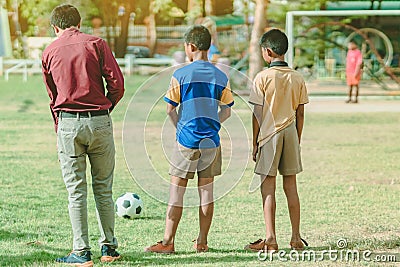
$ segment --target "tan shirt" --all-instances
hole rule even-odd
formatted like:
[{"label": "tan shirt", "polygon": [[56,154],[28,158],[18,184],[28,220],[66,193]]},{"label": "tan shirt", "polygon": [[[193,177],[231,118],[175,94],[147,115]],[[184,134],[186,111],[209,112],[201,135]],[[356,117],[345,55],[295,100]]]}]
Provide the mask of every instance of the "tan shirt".
[{"label": "tan shirt", "polygon": [[260,123],[260,132],[258,138],[258,143],[260,147],[270,140],[273,135],[282,130],[293,122],[295,121],[297,108],[301,104],[305,104],[309,102],[306,85],[302,76],[297,71],[285,66],[275,66],[264,70],[257,74],[254,80],[254,84],[250,93],[249,102],[254,105],[259,105],[263,106],[262,120]]}]

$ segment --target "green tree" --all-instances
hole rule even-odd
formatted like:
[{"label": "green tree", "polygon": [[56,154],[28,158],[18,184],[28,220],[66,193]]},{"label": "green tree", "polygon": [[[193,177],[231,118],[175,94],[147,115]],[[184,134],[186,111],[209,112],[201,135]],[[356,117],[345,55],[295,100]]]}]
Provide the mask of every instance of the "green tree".
[{"label": "green tree", "polygon": [[176,7],[176,6],[172,0],[152,0],[150,3],[150,9],[149,7],[150,13],[147,21],[147,25],[148,33],[147,31],[148,39],[148,46],[150,50],[150,54],[153,55],[155,52],[157,44],[156,20],[156,15],[164,19],[168,19],[170,16],[170,12],[172,8]]},{"label": "green tree", "polygon": [[188,24],[193,24],[196,19],[202,17],[203,11],[202,11],[203,9],[202,0],[188,0],[188,11],[185,16],[185,20],[186,20]]},{"label": "green tree", "polygon": [[252,28],[251,37],[249,51],[250,56],[249,59],[249,71],[248,76],[251,81],[259,71],[261,71],[264,64],[262,59],[261,52],[259,45],[259,41],[267,25],[267,12],[268,0],[256,0],[256,4],[253,29]]},{"label": "green tree", "polygon": [[[261,51],[258,43],[261,36],[267,26],[268,22],[271,26],[285,29],[286,15],[287,11],[300,10],[315,10],[317,9],[322,10],[326,9],[326,4],[329,0],[324,0],[290,1],[290,4],[277,1],[261,0],[251,0],[251,2],[255,3],[254,16],[254,21],[249,48],[249,72],[248,74],[251,80],[261,70],[264,65],[261,55]],[[311,38],[311,40],[305,40],[303,41],[314,42],[314,46],[313,47],[314,51],[323,51],[327,45],[318,33],[318,38]],[[296,29],[300,32],[306,31],[311,25],[311,21],[304,19],[302,23],[296,24]],[[311,54],[311,58],[298,58],[297,62],[301,62],[306,65],[310,64],[310,60],[313,60],[314,54]],[[247,6],[248,0],[243,0]],[[336,0],[331,0],[330,2],[338,1]],[[329,45],[333,45],[331,41]]]},{"label": "green tree", "polygon": [[123,7],[124,8],[124,12],[119,12],[118,16],[120,21],[120,35],[115,37],[115,55],[117,58],[121,58],[125,56],[128,38],[129,30],[129,26],[130,16],[134,9],[134,7],[132,3],[131,5],[131,1],[124,1],[124,2],[119,8]]},{"label": "green tree", "polygon": [[[44,0],[40,1],[24,0],[7,0],[10,2],[18,2],[20,12],[23,17],[27,20],[28,24],[28,31],[23,34],[28,35],[34,35],[38,29],[49,28],[50,22],[50,14],[53,9],[58,5],[60,5],[60,1],[56,0]],[[69,3],[76,6],[80,12],[82,19],[82,23],[88,25],[89,21],[91,15],[98,14],[98,9],[91,0],[70,0]]]}]

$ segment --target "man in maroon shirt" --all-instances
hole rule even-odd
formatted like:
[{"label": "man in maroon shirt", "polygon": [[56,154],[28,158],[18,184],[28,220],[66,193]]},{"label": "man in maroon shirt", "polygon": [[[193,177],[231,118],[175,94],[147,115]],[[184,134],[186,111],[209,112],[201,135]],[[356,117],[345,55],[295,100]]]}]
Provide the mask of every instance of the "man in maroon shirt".
[{"label": "man in maroon shirt", "polygon": [[[73,231],[73,251],[68,256],[56,259],[57,262],[73,264],[77,266],[92,266],[88,234],[87,207],[86,154],[89,159],[91,167],[92,185],[96,206],[96,210],[101,236],[99,240],[102,254],[101,262],[111,262],[121,257],[116,250],[117,241],[114,235],[114,205],[112,197],[112,187],[115,162],[115,149],[114,144],[112,122],[109,114],[124,94],[124,79],[119,67],[110,49],[104,40],[97,37],[85,34],[79,31],[81,18],[77,9],[70,5],[60,5],[53,10],[51,16],[51,24],[58,38],[44,50],[42,58],[42,65],[43,77],[50,99],[50,107],[53,117],[57,134],[58,154],[63,177],[69,196],[69,213]],[[103,77],[106,82],[107,94],[104,87]]]}]

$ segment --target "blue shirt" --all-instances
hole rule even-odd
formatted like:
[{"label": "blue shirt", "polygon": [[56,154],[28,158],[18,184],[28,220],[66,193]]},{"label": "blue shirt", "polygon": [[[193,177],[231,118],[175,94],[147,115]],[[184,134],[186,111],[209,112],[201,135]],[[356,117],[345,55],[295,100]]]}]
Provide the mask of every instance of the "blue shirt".
[{"label": "blue shirt", "polygon": [[231,107],[234,103],[227,76],[224,73],[208,61],[198,60],[175,71],[172,77],[168,92],[164,98],[166,102],[174,106],[179,106],[176,136],[177,141],[182,145],[186,147],[195,149],[200,148],[209,148],[218,147],[220,144],[219,132],[220,128],[220,123],[218,115],[219,107],[224,108]]}]

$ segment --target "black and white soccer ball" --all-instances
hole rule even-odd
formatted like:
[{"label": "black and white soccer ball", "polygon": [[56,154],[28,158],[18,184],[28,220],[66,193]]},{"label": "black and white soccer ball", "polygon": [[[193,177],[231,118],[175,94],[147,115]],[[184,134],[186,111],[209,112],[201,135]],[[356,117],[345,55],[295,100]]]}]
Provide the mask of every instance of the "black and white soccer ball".
[{"label": "black and white soccer ball", "polygon": [[141,199],[138,195],[134,193],[127,192],[118,197],[115,203],[115,208],[116,214],[120,217],[128,219],[132,219],[140,217],[143,211],[144,205],[143,206],[143,201]]}]

